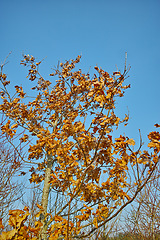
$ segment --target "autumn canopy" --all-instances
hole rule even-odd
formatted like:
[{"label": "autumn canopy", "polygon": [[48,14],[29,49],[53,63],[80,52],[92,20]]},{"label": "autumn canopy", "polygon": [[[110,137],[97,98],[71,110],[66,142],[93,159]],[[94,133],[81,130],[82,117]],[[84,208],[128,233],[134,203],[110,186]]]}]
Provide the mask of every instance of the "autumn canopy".
[{"label": "autumn canopy", "polygon": [[[1,239],[5,240],[14,239],[18,240],[23,239],[29,240],[34,239],[48,240],[65,239],[88,239],[96,233],[101,232],[109,222],[113,221],[123,209],[133,201],[150,179],[155,170],[159,160],[160,142],[160,135],[158,131],[150,132],[148,136],[149,140],[148,149],[141,151],[142,141],[138,149],[134,149],[135,142],[132,138],[122,135],[114,139],[113,134],[121,124],[127,125],[129,117],[124,112],[124,118],[120,119],[116,113],[116,103],[130,86],[125,84],[129,69],[125,68],[124,72],[116,71],[111,75],[99,67],[95,67],[93,77],[88,73],[83,73],[81,69],[76,70],[81,57],[80,55],[74,60],[67,61],[58,65],[54,72],[50,74],[50,80],[45,80],[41,75],[39,69],[41,62],[36,61],[33,56],[24,55],[21,64],[28,69],[27,80],[32,85],[31,90],[28,94],[23,87],[21,82],[15,86],[12,95],[10,89],[11,83],[4,72],[6,63],[1,65],[0,79],[1,83],[1,100],[0,104],[1,120],[1,131],[3,135],[19,156],[19,161],[22,171],[20,178],[29,173],[29,181],[31,185],[41,186],[40,202],[35,202],[37,208],[34,217],[27,205],[22,209],[14,209],[9,211],[9,220],[10,230],[3,229]],[[2,218],[0,228],[4,228]]]}]

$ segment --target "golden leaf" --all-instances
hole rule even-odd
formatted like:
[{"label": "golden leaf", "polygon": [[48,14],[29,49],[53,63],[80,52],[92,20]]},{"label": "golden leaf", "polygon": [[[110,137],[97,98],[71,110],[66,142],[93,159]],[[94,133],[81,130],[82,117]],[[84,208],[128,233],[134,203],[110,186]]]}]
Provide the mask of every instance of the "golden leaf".
[{"label": "golden leaf", "polygon": [[97,218],[94,218],[93,223],[94,224],[97,229],[98,227],[98,225]]},{"label": "golden leaf", "polygon": [[62,221],[63,218],[61,216],[55,215],[54,219],[57,223],[58,220],[59,222]]},{"label": "golden leaf", "polygon": [[128,144],[134,146],[135,145],[135,141],[132,139],[130,139],[126,141]]},{"label": "golden leaf", "polygon": [[37,203],[38,204],[36,204],[38,208],[43,210],[43,207]]}]

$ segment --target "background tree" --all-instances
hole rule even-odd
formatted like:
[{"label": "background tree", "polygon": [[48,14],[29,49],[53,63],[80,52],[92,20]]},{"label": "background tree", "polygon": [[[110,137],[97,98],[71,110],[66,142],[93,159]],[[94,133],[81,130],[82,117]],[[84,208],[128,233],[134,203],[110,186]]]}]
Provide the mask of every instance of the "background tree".
[{"label": "background tree", "polygon": [[17,154],[14,149],[8,146],[6,138],[0,134],[0,174],[0,219],[4,218],[3,219],[4,228],[5,227],[7,227],[8,213],[9,209],[16,207],[16,203],[22,196],[22,184],[18,183],[15,178],[18,173],[20,170],[21,166],[21,162]]},{"label": "background tree", "polygon": [[[125,90],[131,86],[124,84],[128,71],[125,66],[124,72],[117,71],[111,76],[105,71],[95,66],[96,73],[91,78],[89,73],[83,73],[75,68],[81,57],[60,64],[50,75],[55,77],[56,81],[44,80],[39,71],[40,62],[36,62],[33,56],[25,55],[20,64],[29,68],[27,77],[33,84],[31,89],[35,92],[32,96],[23,91],[22,86],[15,85],[15,93],[10,94],[8,88],[10,83],[3,71],[4,63],[1,67],[0,81],[2,85],[0,110],[7,118],[1,128],[2,132],[7,135],[9,142],[18,150],[13,140],[16,132],[23,134],[19,139],[21,145],[26,145],[28,156],[22,159],[30,167],[29,171],[31,172],[30,183],[42,184],[41,205],[37,204],[39,211],[36,217],[35,227],[28,227],[24,224],[29,215],[29,208],[25,207],[23,211],[19,210],[10,212],[10,223],[13,227],[12,231],[2,234],[2,239],[10,239],[15,237],[19,239],[32,239],[33,237],[41,239],[60,239],[88,238],[117,216],[122,210],[134,200],[150,179],[156,168],[159,160],[160,140],[159,132],[151,132],[148,136],[150,142],[147,146],[154,151],[141,151],[142,141],[138,150],[134,150],[135,140],[121,135],[113,140],[113,132],[122,124],[126,125],[129,117],[125,115],[124,119],[120,119],[116,114],[115,108],[117,99],[124,96]],[[49,211],[49,197],[51,198],[52,210]]]},{"label": "background tree", "polygon": [[132,207],[132,209],[130,213],[126,219],[126,228],[133,236],[137,236],[137,239],[145,239],[152,240],[159,239],[160,235],[160,190],[159,173],[160,175],[159,169],[159,165],[158,167],[149,183],[145,186],[143,190],[139,195],[136,200],[137,204],[136,205]]}]

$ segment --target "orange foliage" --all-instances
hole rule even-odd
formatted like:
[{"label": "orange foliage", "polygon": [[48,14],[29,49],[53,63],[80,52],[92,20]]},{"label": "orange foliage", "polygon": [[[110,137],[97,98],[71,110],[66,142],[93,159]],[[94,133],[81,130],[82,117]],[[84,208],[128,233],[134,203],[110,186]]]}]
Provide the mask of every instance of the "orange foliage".
[{"label": "orange foliage", "polygon": [[[67,61],[59,66],[50,76],[54,76],[57,78],[55,85],[53,80],[46,80],[39,74],[39,66],[41,62],[36,62],[33,56],[25,55],[20,64],[30,67],[27,78],[35,85],[31,89],[37,92],[34,99],[27,97],[27,93],[24,92],[23,87],[15,86],[15,93],[12,98],[8,92],[6,87],[9,83],[5,74],[1,73],[0,78],[2,85],[0,111],[7,116],[8,121],[3,123],[1,128],[3,133],[7,135],[8,139],[12,139],[16,133],[17,129],[21,128],[25,129],[25,133],[20,138],[21,144],[29,143],[28,154],[28,160],[26,161],[37,163],[37,168],[30,167],[31,174],[30,183],[34,182],[38,184],[44,180],[44,185],[42,201],[42,206],[38,205],[39,213],[36,217],[40,219],[35,222],[35,227],[27,226],[27,217],[29,217],[29,210],[14,210],[9,213],[10,217],[9,224],[13,227],[12,231],[2,233],[2,239],[38,239],[42,231],[46,239],[54,240],[61,236],[68,240],[77,236],[86,238],[95,231],[116,216],[126,206],[133,201],[138,193],[148,181],[157,164],[159,158],[158,154],[160,149],[160,136],[158,132],[151,132],[148,137],[150,141],[148,147],[153,149],[153,154],[147,151],[141,152],[140,148],[135,152],[133,147],[135,144],[134,140],[121,135],[113,141],[112,132],[122,123],[127,126],[128,118],[127,114],[122,120],[117,116],[115,111],[116,105],[115,105],[117,97],[123,97],[125,91],[131,85],[124,85],[125,78],[127,73],[114,72],[112,76],[100,68],[95,67],[96,74],[91,78],[89,73],[82,73],[81,69],[75,70],[76,63],[79,63],[81,56],[78,56],[75,60]],[[53,189],[57,194],[61,193],[65,197],[65,202],[56,210],[51,213],[47,213],[47,203],[46,198],[49,191],[45,189]],[[130,173],[134,169],[134,176]],[[39,216],[43,215],[43,219]],[[35,141],[30,141],[35,138]]]}]

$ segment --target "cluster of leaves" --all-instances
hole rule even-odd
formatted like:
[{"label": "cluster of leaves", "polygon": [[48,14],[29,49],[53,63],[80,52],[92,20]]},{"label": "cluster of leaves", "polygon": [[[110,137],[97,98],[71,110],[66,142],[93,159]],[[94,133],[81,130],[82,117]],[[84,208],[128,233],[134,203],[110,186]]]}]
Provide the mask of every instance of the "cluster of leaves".
[{"label": "cluster of leaves", "polygon": [[[57,82],[46,80],[39,74],[39,66],[41,62],[36,62],[33,56],[25,55],[21,63],[29,68],[27,77],[34,85],[31,90],[36,91],[34,100],[30,99],[21,86],[15,85],[15,92],[12,97],[7,89],[7,85],[11,83],[6,80],[6,75],[1,72],[0,78],[2,86],[1,89],[1,98],[0,111],[9,118],[1,127],[2,132],[6,135],[11,142],[19,129],[25,130],[20,138],[21,144],[30,144],[28,148],[28,160],[24,159],[25,162],[34,163],[30,170],[31,174],[30,182],[40,183],[44,181],[41,211],[39,215],[42,226],[37,226],[43,229],[43,234],[52,240],[62,236],[66,239],[70,239],[76,237],[88,237],[98,228],[102,226],[112,219],[126,206],[134,200],[138,193],[145,185],[154,171],[159,160],[160,142],[160,136],[159,132],[153,132],[148,135],[150,142],[148,147],[153,149],[153,154],[147,151],[141,152],[140,148],[136,151],[132,150],[135,144],[134,140],[121,135],[113,141],[112,132],[122,123],[126,125],[128,121],[127,114],[122,120],[115,114],[115,104],[118,97],[123,97],[125,91],[131,85],[123,85],[128,71],[125,70],[123,74],[116,72],[111,76],[107,72],[96,66],[94,76],[91,78],[89,73],[85,74],[81,70],[75,70],[76,64],[80,62],[81,55],[74,60],[67,61],[60,64],[50,76],[55,77]],[[50,189],[56,194],[58,201],[62,194],[66,202],[57,210],[55,208],[51,214],[47,214],[48,201],[48,197]],[[25,226],[24,222],[28,213],[17,212],[14,216],[18,217],[24,215],[15,223],[19,225],[15,230],[16,239],[21,239],[21,230],[16,230],[22,228],[26,233],[26,239],[34,239],[29,236]],[[3,239],[9,239],[7,233],[3,233]],[[34,232],[38,234],[36,225]]]},{"label": "cluster of leaves", "polygon": [[[40,221],[36,221],[35,223],[35,227],[26,226],[24,223],[27,219],[30,214],[29,215],[29,210],[26,206],[24,209],[25,210],[10,210],[9,213],[9,225],[14,229],[6,232],[4,231],[3,230],[1,237],[2,240],[17,239],[23,239],[30,240],[28,239],[36,240],[42,224]],[[3,228],[2,221],[1,223],[1,228]]]}]

